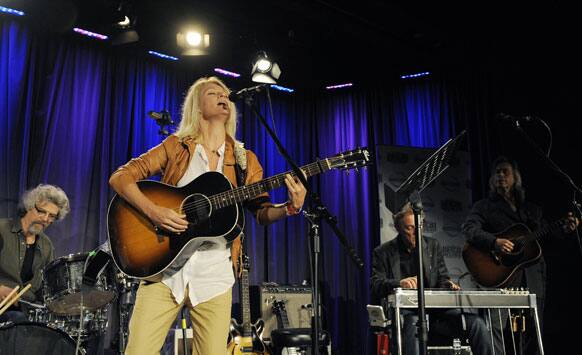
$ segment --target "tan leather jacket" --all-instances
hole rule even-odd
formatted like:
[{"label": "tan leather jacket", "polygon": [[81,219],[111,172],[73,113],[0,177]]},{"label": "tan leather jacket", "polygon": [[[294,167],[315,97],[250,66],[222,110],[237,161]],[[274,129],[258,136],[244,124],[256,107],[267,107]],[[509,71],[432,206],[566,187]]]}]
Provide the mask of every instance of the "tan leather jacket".
[{"label": "tan leather jacket", "polygon": [[[159,173],[163,173],[162,182],[175,186],[186,171],[195,150],[196,144],[192,137],[179,138],[172,134],[161,143],[138,157],[131,160],[126,164],[118,168],[111,176],[109,182],[115,191],[119,191],[123,187],[131,183],[148,178]],[[225,142],[224,164],[223,173],[233,186],[237,186],[235,167],[234,140],[227,134]],[[263,180],[263,170],[255,154],[251,150],[246,150],[247,162],[246,185]],[[252,199],[260,203],[254,211],[257,222],[264,225],[268,224],[266,209],[272,205],[268,200],[268,194],[264,193]],[[236,237],[231,246],[231,254],[234,267],[237,271],[241,244],[240,237]]]}]

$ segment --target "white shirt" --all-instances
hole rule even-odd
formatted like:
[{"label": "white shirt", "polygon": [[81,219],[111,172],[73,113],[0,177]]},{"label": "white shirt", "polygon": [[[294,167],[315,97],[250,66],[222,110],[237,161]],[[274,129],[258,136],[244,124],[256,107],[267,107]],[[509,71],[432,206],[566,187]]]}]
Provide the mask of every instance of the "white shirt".
[{"label": "white shirt", "polygon": [[[188,259],[180,269],[176,264],[182,264],[179,259],[164,272],[162,282],[170,288],[177,303],[181,303],[185,297],[185,290],[188,285],[190,303],[194,306],[226,292],[233,286],[234,282],[230,250],[222,238],[217,238],[216,243],[209,245],[204,243],[203,248],[194,251],[192,247],[184,249],[181,255],[180,260]],[[197,143],[194,154],[184,175],[176,185],[180,187],[186,185],[205,172],[210,171],[208,158],[202,145]],[[216,170],[222,174],[223,168],[225,146],[224,142],[218,150],[219,158]]]}]

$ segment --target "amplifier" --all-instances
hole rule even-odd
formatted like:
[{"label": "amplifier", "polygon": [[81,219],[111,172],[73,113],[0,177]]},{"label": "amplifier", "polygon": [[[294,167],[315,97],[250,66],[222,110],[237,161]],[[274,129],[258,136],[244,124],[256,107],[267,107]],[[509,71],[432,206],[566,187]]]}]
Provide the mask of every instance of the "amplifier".
[{"label": "amplifier", "polygon": [[261,317],[265,323],[265,329],[263,333],[263,338],[270,338],[271,330],[278,328],[277,317],[273,310],[273,303],[276,301],[283,301],[288,318],[290,328],[311,328],[311,312],[312,302],[311,287],[301,286],[279,285],[263,284],[260,288],[260,309]]}]

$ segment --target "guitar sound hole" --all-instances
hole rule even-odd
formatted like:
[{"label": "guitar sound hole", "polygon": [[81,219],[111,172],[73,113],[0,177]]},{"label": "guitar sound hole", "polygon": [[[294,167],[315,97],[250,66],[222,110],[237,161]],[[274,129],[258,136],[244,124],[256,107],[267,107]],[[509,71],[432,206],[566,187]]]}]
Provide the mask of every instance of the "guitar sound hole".
[{"label": "guitar sound hole", "polygon": [[185,199],[182,207],[188,221],[191,225],[191,227],[201,224],[207,221],[212,213],[210,200],[204,195],[200,194],[194,194]]}]

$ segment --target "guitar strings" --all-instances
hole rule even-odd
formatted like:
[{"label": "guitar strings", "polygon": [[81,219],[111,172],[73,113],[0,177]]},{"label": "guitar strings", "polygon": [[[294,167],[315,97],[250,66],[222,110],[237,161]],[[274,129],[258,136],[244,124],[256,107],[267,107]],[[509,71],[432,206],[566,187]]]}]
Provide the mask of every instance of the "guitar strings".
[{"label": "guitar strings", "polygon": [[526,244],[530,239],[536,240],[543,237],[545,235],[561,226],[565,222],[562,220],[558,220],[537,230],[538,231],[531,232],[527,235],[521,235],[513,239],[514,245],[514,250],[512,253],[516,250],[520,251]]},{"label": "guitar strings", "polygon": [[[247,190],[254,192],[258,186],[260,195],[261,191],[260,185],[271,184],[272,182],[282,178],[289,173],[293,176],[296,175],[292,172],[288,172],[284,173],[281,173],[265,179],[253,184],[239,187],[232,190],[224,191],[210,197],[210,202],[214,205],[218,204],[221,200],[226,202],[226,201],[233,200],[225,195],[231,194],[235,195],[235,200],[240,191]],[[198,212],[202,208],[208,204],[207,200],[203,200],[184,204],[181,209],[179,208],[172,208],[172,210],[178,213],[183,212],[183,213]],[[300,168],[308,177],[313,175],[318,172],[319,168],[318,162],[315,162]],[[343,159],[341,158],[330,158],[324,160],[329,160],[332,162],[336,159]],[[242,196],[248,195],[243,192]]]}]

